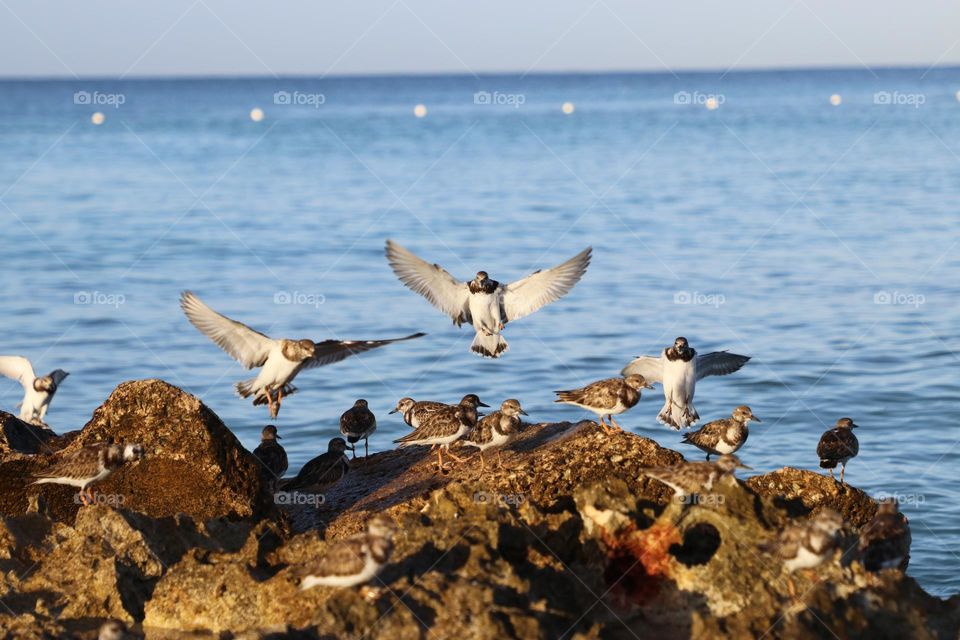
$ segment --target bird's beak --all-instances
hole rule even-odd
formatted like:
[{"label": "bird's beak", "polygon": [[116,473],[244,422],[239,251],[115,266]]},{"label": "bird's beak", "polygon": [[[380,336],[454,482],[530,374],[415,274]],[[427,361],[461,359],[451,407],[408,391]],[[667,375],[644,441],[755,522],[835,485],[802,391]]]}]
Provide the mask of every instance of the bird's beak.
[{"label": "bird's beak", "polygon": [[282,439],[282,437],[278,435],[277,436],[276,434],[275,439],[280,440],[278,439]]},{"label": "bird's beak", "polygon": [[750,419],[759,423],[763,422],[762,421],[761,419],[756,416],[751,414]]},{"label": "bird's beak", "polygon": [[748,470],[753,470],[753,468],[749,466],[742,463],[741,463],[736,466],[739,468],[740,468]]},{"label": "bird's beak", "polygon": [[478,402],[478,406],[482,407],[486,407],[488,408],[491,406],[482,402]]},{"label": "bird's beak", "polygon": [[398,408],[394,408],[394,409],[388,412],[388,414],[393,414],[398,412],[399,410]]},{"label": "bird's beak", "polygon": [[529,415],[525,410],[521,409],[519,411],[520,414],[525,416],[529,416]]},{"label": "bird's beak", "polygon": [[650,389],[652,389],[651,390],[655,388],[651,383],[647,382],[645,382],[643,388]]},{"label": "bird's beak", "polygon": [[859,428],[859,425],[851,423],[851,428]]}]

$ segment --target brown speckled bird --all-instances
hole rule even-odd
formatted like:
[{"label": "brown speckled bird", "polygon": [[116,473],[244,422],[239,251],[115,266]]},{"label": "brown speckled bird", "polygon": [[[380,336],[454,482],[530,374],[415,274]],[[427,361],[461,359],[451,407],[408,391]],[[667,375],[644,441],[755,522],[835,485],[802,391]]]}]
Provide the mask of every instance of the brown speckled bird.
[{"label": "brown speckled bird", "polygon": [[872,572],[893,568],[905,571],[909,563],[911,540],[912,538],[907,517],[900,512],[895,498],[886,498],[880,502],[876,516],[861,529],[859,545],[860,555],[865,568]]},{"label": "brown speckled bird", "polygon": [[478,419],[477,408],[480,400],[475,395],[471,394],[464,397],[458,405],[446,407],[427,416],[414,431],[394,441],[401,448],[411,446],[440,445],[437,449],[437,464],[439,472],[444,470],[443,452],[458,462],[463,462],[463,459],[449,452],[449,445],[460,439],[476,426]]},{"label": "brown speckled bird", "polygon": [[758,422],[762,421],[754,415],[749,407],[744,404],[734,409],[731,417],[712,421],[706,424],[698,430],[684,435],[683,443],[692,444],[706,453],[706,459],[709,461],[711,455],[719,455],[735,453],[745,444],[749,435],[748,422],[752,420]]},{"label": "brown speckled bird", "polygon": [[282,491],[304,490],[318,492],[339,482],[349,472],[349,461],[345,454],[348,447],[346,441],[342,438],[337,437],[330,441],[327,452],[308,461],[301,469],[297,476],[284,482],[281,487]]},{"label": "brown speckled bird", "polygon": [[482,418],[466,437],[464,443],[478,449],[481,466],[480,473],[481,477],[485,468],[483,453],[486,449],[497,448],[498,467],[502,468],[501,449],[508,444],[517,434],[521,425],[521,415],[528,415],[522,408],[519,401],[515,399],[508,399],[503,402],[500,409]]},{"label": "brown speckled bird", "polygon": [[597,381],[581,388],[571,390],[555,391],[558,397],[554,402],[569,404],[586,409],[598,415],[600,424],[606,433],[614,433],[613,429],[604,422],[604,416],[608,417],[613,427],[622,430],[620,426],[614,421],[613,416],[623,413],[637,404],[641,396],[641,389],[654,389],[642,375],[629,375],[623,378],[614,378]]},{"label": "brown speckled bird", "polygon": [[676,497],[682,498],[704,491],[710,491],[716,482],[726,477],[734,477],[736,468],[751,469],[739,460],[736,455],[726,454],[720,456],[716,462],[686,462],[667,467],[656,467],[642,470],[643,474],[661,482],[673,489]]},{"label": "brown speckled bird", "polygon": [[818,444],[817,453],[820,459],[820,467],[829,469],[831,478],[835,478],[833,470],[839,463],[841,465],[840,484],[844,483],[845,464],[859,453],[859,442],[852,430],[859,427],[849,418],[841,418],[833,429],[829,430],[823,434]]},{"label": "brown speckled bird", "polygon": [[266,425],[262,431],[260,444],[254,449],[253,454],[261,464],[261,475],[272,493],[275,493],[281,479],[288,469],[288,458],[284,448],[278,443],[279,437],[276,425]]},{"label": "brown speckled bird", "polygon": [[340,433],[345,436],[350,444],[353,453],[352,457],[356,458],[355,445],[361,438],[365,441],[365,458],[368,454],[368,438],[375,432],[377,425],[375,416],[368,406],[367,399],[358,399],[353,406],[340,416]]},{"label": "brown speckled bird", "polygon": [[52,483],[73,486],[80,489],[80,499],[85,506],[95,500],[91,490],[92,485],[105,479],[122,467],[125,463],[141,459],[144,455],[144,447],[139,444],[94,444],[82,448],[64,457],[54,461],[49,467],[34,476],[38,478],[33,484]]},{"label": "brown speckled bird", "polygon": [[366,531],[337,542],[330,545],[322,556],[302,567],[298,572],[302,577],[299,589],[304,590],[317,586],[349,588],[363,584],[372,580],[388,561],[393,549],[392,539],[396,531],[396,524],[386,516],[376,516],[368,522]]}]

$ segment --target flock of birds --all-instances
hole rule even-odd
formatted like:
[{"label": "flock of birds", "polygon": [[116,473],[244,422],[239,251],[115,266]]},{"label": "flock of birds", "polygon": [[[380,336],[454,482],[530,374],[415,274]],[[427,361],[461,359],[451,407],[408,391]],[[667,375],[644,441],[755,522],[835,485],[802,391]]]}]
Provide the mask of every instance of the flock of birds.
[{"label": "flock of birds", "polygon": [[[591,248],[552,268],[537,271],[510,284],[499,283],[480,270],[471,281],[459,281],[439,265],[428,263],[389,239],[386,244],[386,258],[400,281],[451,318],[457,327],[468,322],[475,330],[471,351],[482,357],[500,358],[509,348],[501,333],[508,323],[532,313],[567,294],[582,279],[591,259]],[[395,343],[424,337],[424,332],[382,340],[323,340],[272,338],[215,311],[189,290],[181,295],[180,305],[189,322],[247,369],[259,369],[255,377],[236,384],[237,392],[257,405],[267,405],[272,419],[278,416],[283,399],[297,392],[292,383],[301,370],[332,364],[352,355]],[[577,389],[558,391],[556,401],[596,413],[601,428],[609,434],[621,428],[613,418],[638,405],[642,390],[662,386],[664,402],[656,420],[676,430],[693,426],[701,419],[693,403],[697,382],[705,377],[731,374],[744,366],[751,358],[723,351],[698,354],[682,336],[656,356],[640,356],[628,364],[618,377],[601,380]],[[390,413],[399,413],[412,431],[394,441],[399,447],[428,446],[435,448],[439,473],[449,468],[444,455],[459,464],[466,461],[449,450],[455,442],[478,450],[481,477],[486,470],[485,451],[496,450],[498,469],[503,467],[500,452],[520,433],[525,412],[517,399],[508,399],[486,416],[478,412],[487,406],[472,392],[455,404],[401,398]],[[378,423],[366,400],[360,399],[340,417],[340,437],[330,440],[327,451],[306,463],[294,478],[283,479],[289,464],[275,425],[266,426],[254,454],[263,465],[265,480],[273,492],[323,492],[349,472],[348,449],[355,458],[357,444],[363,439],[365,452]],[[737,406],[729,418],[712,421],[682,439],[706,453],[706,461],[645,470],[646,475],[669,486],[681,498],[706,491],[744,466],[734,454],[748,441],[750,421],[760,421],[747,406]],[[367,531],[334,545],[303,577],[303,589],[315,585],[350,586],[369,581],[389,558],[395,526],[388,518],[376,517],[368,523]],[[143,458],[144,450],[140,444],[93,444],[56,460],[38,474],[34,484],[53,483],[75,486],[84,505],[94,500],[90,488],[127,463]],[[779,548],[789,569],[813,567],[832,554],[843,519],[836,513],[827,511],[785,530]],[[20,419],[46,428],[45,414],[57,390],[68,374],[58,369],[43,377],[36,376],[28,359],[18,356],[0,356],[0,374],[20,381],[24,388]],[[821,437],[817,449],[820,465],[831,472],[839,465],[842,485],[846,464],[860,450],[851,418],[843,418]],[[877,525],[866,528],[883,541],[902,540],[906,520],[893,504],[893,516],[882,506]],[[900,543],[879,554],[878,565],[903,566],[905,554]],[[877,540],[863,542],[876,551]]]}]

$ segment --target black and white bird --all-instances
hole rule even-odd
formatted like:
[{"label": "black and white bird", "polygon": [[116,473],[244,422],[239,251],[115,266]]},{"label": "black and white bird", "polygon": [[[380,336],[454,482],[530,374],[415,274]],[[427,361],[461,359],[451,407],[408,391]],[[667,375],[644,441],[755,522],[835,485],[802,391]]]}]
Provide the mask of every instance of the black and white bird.
[{"label": "black and white bird", "polygon": [[281,491],[304,491],[318,493],[340,481],[349,472],[349,461],[345,454],[349,447],[344,439],[337,437],[329,442],[328,451],[308,461],[294,478],[282,482],[280,487]]},{"label": "black and white bird", "polygon": [[263,428],[260,443],[252,453],[261,464],[261,475],[272,493],[276,492],[280,480],[288,469],[288,457],[285,450],[278,441],[282,437],[279,437],[276,425],[268,425]]},{"label": "black and white bird", "polygon": [[822,436],[817,447],[817,454],[820,459],[820,467],[828,469],[831,477],[835,479],[833,471],[837,464],[841,464],[840,483],[844,483],[845,464],[859,453],[859,442],[852,430],[859,427],[849,418],[841,418],[833,429],[826,431]]},{"label": "black and white bird", "polygon": [[368,406],[367,399],[358,399],[353,406],[340,416],[340,433],[346,437],[355,458],[355,445],[360,439],[364,440],[365,446],[365,456],[368,456],[368,438],[375,432],[377,425],[375,416]]},{"label": "black and white bird", "polygon": [[741,405],[734,409],[730,418],[721,419],[709,422],[698,430],[684,435],[682,442],[693,445],[705,452],[708,462],[711,455],[719,455],[735,453],[744,445],[749,436],[748,422],[752,421],[761,422],[747,405]]},{"label": "black and white bird", "polygon": [[725,375],[738,371],[751,357],[728,353],[726,350],[699,355],[690,347],[686,338],[677,337],[673,346],[664,349],[660,356],[639,356],[622,370],[622,375],[642,375],[649,383],[662,382],[665,402],[657,418],[659,422],[678,430],[695,424],[700,418],[693,404],[696,382],[708,376]]},{"label": "black and white bird", "polygon": [[905,572],[909,563],[912,536],[907,517],[900,512],[895,498],[887,498],[880,501],[876,516],[860,530],[859,547],[860,557],[864,566],[868,571],[876,572],[886,569],[897,569]]},{"label": "black and white bird", "polygon": [[710,491],[717,482],[726,477],[734,477],[736,468],[751,469],[745,465],[734,454],[727,454],[719,457],[716,462],[683,462],[679,464],[667,467],[657,467],[641,470],[643,474],[660,482],[673,489],[675,497],[682,499],[690,495]]},{"label": "black and white bird", "polygon": [[19,416],[20,420],[39,426],[46,427],[45,416],[50,404],[60,385],[69,374],[61,369],[56,369],[44,376],[39,377],[35,375],[31,362],[26,358],[21,356],[0,356],[0,375],[16,380],[21,383],[24,390],[24,397],[19,405],[20,409]]},{"label": "black and white bird", "polygon": [[271,338],[213,310],[191,292],[186,291],[181,294],[180,304],[189,321],[201,332],[248,369],[261,368],[256,377],[236,384],[237,391],[244,398],[254,396],[253,405],[268,405],[272,418],[277,416],[284,395],[290,395],[297,390],[291,383],[301,370],[335,363],[353,355],[397,342],[422,337],[425,333],[416,333],[400,338],[384,340],[326,340],[317,342],[307,339],[296,340]]},{"label": "black and white bird", "polygon": [[[789,525],[781,532],[777,540],[760,545],[762,549],[775,554],[781,559],[788,574],[799,570],[808,570],[819,566],[832,557],[839,545],[839,535],[844,523],[840,514],[828,508],[824,508],[815,515],[804,521]],[[791,596],[796,596],[796,591],[792,579],[788,579],[787,584]]]},{"label": "black and white bird", "polygon": [[394,441],[401,448],[412,446],[426,446],[441,445],[436,447],[438,471],[444,471],[443,452],[459,463],[464,460],[449,451],[449,446],[467,434],[477,425],[479,400],[475,395],[470,394],[463,398],[458,405],[449,406],[426,416],[412,432]]},{"label": "black and white bird", "polygon": [[430,264],[389,239],[386,244],[386,257],[395,274],[410,289],[423,296],[443,313],[451,317],[455,325],[471,324],[477,332],[470,350],[483,357],[498,358],[509,348],[501,333],[507,323],[531,314],[567,294],[585,273],[591,259],[591,248],[586,249],[569,260],[553,268],[537,271],[513,283],[503,284],[490,278],[486,271],[478,271],[473,281],[459,281],[437,264]]},{"label": "black and white bird", "polygon": [[600,424],[606,433],[612,433],[613,429],[604,422],[604,416],[608,417],[613,427],[623,430],[613,419],[613,415],[618,415],[630,409],[639,402],[642,389],[653,389],[652,385],[641,375],[630,375],[623,378],[614,378],[597,381],[584,387],[572,390],[556,391],[558,398],[554,402],[568,404],[580,407],[597,414]]},{"label": "black and white bird", "polygon": [[364,584],[373,579],[388,562],[393,550],[393,540],[396,530],[396,524],[386,516],[376,516],[367,523],[367,530],[340,541],[333,543],[321,557],[302,567],[298,573],[302,576],[299,589],[304,590],[319,586],[323,586],[348,588]]},{"label": "black and white bird", "polygon": [[479,449],[479,456],[481,465],[480,472],[481,477],[485,469],[484,451],[491,449],[497,449],[498,467],[502,468],[501,451],[519,432],[521,424],[521,415],[525,416],[529,415],[522,409],[519,401],[515,399],[507,399],[501,405],[499,410],[493,412],[479,420],[477,424],[466,436],[464,444]]},{"label": "black and white bird", "polygon": [[144,447],[139,444],[95,444],[86,446],[72,453],[53,461],[50,466],[34,475],[37,479],[31,484],[58,484],[76,487],[80,490],[79,497],[83,504],[89,504],[94,501],[91,486],[107,478],[127,463],[141,459],[144,455]]},{"label": "black and white bird", "polygon": [[[390,414],[401,413],[405,423],[412,428],[417,428],[426,417],[432,414],[452,406],[458,406],[436,401],[417,401],[408,397],[404,397],[399,400],[395,408],[389,412]],[[490,407],[482,402],[476,394],[466,394],[458,404],[468,403],[480,407]]]}]

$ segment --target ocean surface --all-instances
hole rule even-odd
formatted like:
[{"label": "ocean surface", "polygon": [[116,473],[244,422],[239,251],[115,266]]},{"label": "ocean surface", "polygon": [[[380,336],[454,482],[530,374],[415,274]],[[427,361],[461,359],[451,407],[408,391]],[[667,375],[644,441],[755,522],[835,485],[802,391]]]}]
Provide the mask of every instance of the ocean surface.
[{"label": "ocean surface", "polygon": [[[552,391],[615,375],[634,355],[656,353],[682,334],[701,352],[725,348],[754,358],[739,374],[700,382],[695,402],[704,421],[721,417],[743,402],[762,418],[740,456],[759,473],[791,465],[815,470],[817,439],[842,416],[855,418],[862,450],[848,466],[848,481],[874,494],[900,496],[915,536],[909,573],[937,595],[960,592],[960,407],[960,304],[960,101],[960,69],[911,69],[703,74],[532,75],[518,76],[0,82],[0,235],[3,241],[0,354],[25,354],[42,373],[60,367],[70,372],[47,417],[58,432],[80,428],[120,381],[158,377],[201,397],[252,449],[268,416],[234,395],[233,383],[251,376],[188,323],[178,308],[179,291],[190,288],[216,309],[274,336],[366,339],[426,331],[430,336],[301,374],[277,421],[295,471],[338,434],[338,416],[360,396],[368,399],[380,422],[370,450],[384,450],[407,428],[388,412],[400,396],[452,401],[471,391],[492,405],[516,396],[536,421],[581,420],[586,412],[554,403]],[[510,350],[500,361],[481,360],[467,351],[472,337],[398,282],[382,255],[388,237],[465,279],[481,268],[503,282],[561,262],[590,244],[594,259],[583,281],[565,298],[507,327]],[[654,420],[662,402],[659,387],[618,422],[696,459],[700,454]],[[0,407],[13,412],[21,394],[17,382],[0,379]]]}]

